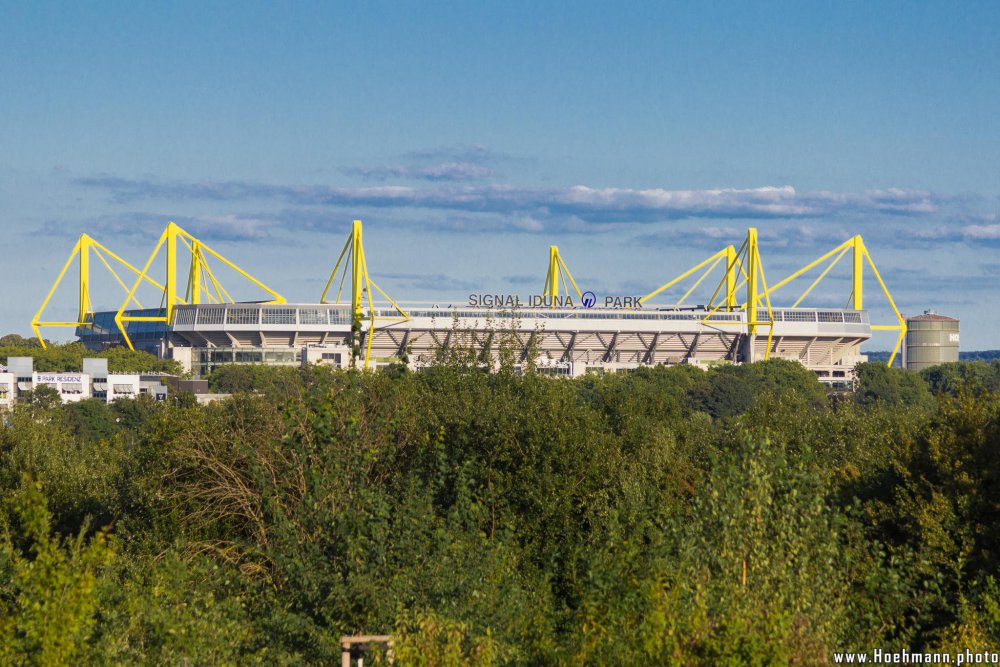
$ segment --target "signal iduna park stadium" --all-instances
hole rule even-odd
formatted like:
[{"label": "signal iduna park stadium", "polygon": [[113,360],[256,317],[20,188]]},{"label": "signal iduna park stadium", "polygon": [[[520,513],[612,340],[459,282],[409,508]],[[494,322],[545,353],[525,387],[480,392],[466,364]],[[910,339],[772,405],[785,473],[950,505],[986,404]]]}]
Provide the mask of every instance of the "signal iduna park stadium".
[{"label": "signal iduna park stadium", "polygon": [[[292,303],[175,224],[169,222],[142,269],[135,267],[87,235],[81,236],[31,324],[41,342],[43,327],[75,326],[77,336],[90,350],[122,345],[174,359],[194,375],[205,375],[221,364],[254,363],[276,365],[320,364],[366,368],[402,363],[416,370],[460,353],[486,367],[496,365],[504,354],[519,368],[533,366],[538,372],[563,376],[625,371],[643,366],[690,364],[701,366],[779,358],[798,361],[831,386],[850,385],[855,364],[866,360],[860,347],[878,329],[899,332],[891,364],[907,328],[860,235],[854,237],[770,286],[764,274],[756,229],[750,228],[740,247],[727,246],[646,295],[605,295],[581,290],[555,246],[550,247],[548,269],[536,295],[474,294],[460,306],[395,301],[372,280],[365,255],[361,222],[355,220],[319,301]],[[847,309],[814,308],[803,306],[814,289],[846,254],[851,259],[851,293],[845,296]],[[74,263],[78,264],[78,318],[74,321],[45,321],[44,312]],[[90,295],[92,266],[106,269],[126,294],[118,311],[93,312]],[[235,301],[211,267],[223,266],[271,297],[263,301]],[[896,321],[873,325],[864,306],[865,277],[885,295]],[[778,290],[797,280],[808,285],[794,300],[778,302]],[[140,288],[161,295],[158,307],[142,307],[136,295]],[[715,286],[711,298],[701,305],[685,305],[698,287],[707,293]]]}]

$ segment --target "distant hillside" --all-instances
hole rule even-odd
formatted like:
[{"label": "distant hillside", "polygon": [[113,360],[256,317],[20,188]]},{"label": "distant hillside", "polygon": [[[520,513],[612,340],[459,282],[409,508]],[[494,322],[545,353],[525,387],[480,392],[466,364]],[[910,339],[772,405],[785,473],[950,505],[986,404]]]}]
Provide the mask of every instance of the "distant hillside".
[{"label": "distant hillside", "polygon": [[[960,351],[959,355],[961,361],[992,361],[1000,358],[1000,350],[986,350],[984,351]],[[884,362],[888,361],[891,351],[864,351],[870,361],[875,362],[879,361]],[[900,366],[900,355],[898,354],[893,366]]]},{"label": "distant hillside", "polygon": [[984,351],[978,351],[960,352],[960,359],[964,361],[992,361],[1000,358],[1000,350],[988,350]]}]

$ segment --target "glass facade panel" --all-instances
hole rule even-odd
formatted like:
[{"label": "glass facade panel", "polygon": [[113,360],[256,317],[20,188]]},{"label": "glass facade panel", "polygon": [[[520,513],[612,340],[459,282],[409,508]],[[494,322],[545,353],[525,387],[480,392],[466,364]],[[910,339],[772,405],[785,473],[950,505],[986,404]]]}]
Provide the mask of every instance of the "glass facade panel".
[{"label": "glass facade panel", "polygon": [[[116,311],[95,312],[89,319],[89,326],[77,326],[76,333],[82,343],[90,349],[103,349],[123,342],[121,335],[115,320]],[[160,342],[166,335],[168,327],[165,322],[144,322],[124,321],[125,328],[135,347],[155,354]],[[127,310],[123,315],[137,317],[165,317],[165,309],[159,308]]]},{"label": "glass facade panel", "polygon": [[253,325],[259,323],[260,313],[260,308],[229,308],[226,317],[227,324],[242,325]]},{"label": "glass facade panel", "polygon": [[197,324],[222,324],[225,311],[224,307],[220,306],[201,306],[198,308],[197,319]]},{"label": "glass facade panel", "polygon": [[193,325],[195,320],[195,309],[189,308],[184,309],[180,308],[174,310],[174,324],[179,325]]},{"label": "glass facade panel", "polygon": [[327,309],[309,309],[303,308],[299,310],[299,323],[303,325],[328,325],[327,313]]},{"label": "glass facade panel", "polygon": [[329,321],[331,325],[351,325],[351,315],[349,310],[343,309],[331,309],[329,312]]},{"label": "glass facade panel", "polygon": [[291,325],[296,323],[295,316],[295,309],[291,308],[262,308],[262,318],[263,324],[279,324],[277,325],[287,324]]},{"label": "glass facade panel", "polygon": [[254,347],[239,348],[228,347],[224,348],[198,348],[193,369],[198,375],[204,377],[222,365],[241,364],[260,364],[290,366],[299,364],[299,353],[293,349],[278,349]]}]

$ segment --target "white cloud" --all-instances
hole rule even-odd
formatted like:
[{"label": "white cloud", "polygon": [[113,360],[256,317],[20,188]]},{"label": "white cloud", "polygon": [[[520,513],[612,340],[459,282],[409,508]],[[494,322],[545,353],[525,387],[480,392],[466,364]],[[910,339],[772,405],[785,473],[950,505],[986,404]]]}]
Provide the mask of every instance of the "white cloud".
[{"label": "white cloud", "polygon": [[1000,224],[990,224],[988,225],[969,225],[960,229],[961,233],[967,238],[972,239],[995,240],[1000,239]]},{"label": "white cloud", "polygon": [[[600,227],[604,225],[661,222],[696,218],[713,219],[800,219],[850,215],[926,216],[937,212],[947,199],[929,192],[894,189],[865,191],[856,193],[798,192],[792,186],[690,190],[600,188],[578,185],[566,188],[521,188],[500,184],[472,186],[438,186],[420,187],[393,185],[369,187],[285,186],[244,182],[194,183],[125,179],[114,177],[94,177],[76,180],[78,185],[105,190],[118,202],[151,199],[233,201],[272,200],[295,206],[359,209],[411,208],[460,212],[471,215],[507,215],[509,225],[517,227],[522,220],[533,220],[532,227]],[[462,225],[467,229],[478,229],[477,225]]]}]

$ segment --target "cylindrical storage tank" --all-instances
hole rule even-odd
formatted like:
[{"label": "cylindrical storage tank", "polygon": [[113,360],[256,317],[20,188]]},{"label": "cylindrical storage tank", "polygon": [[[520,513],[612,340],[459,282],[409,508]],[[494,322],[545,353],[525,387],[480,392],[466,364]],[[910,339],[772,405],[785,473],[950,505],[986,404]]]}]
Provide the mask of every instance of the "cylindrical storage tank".
[{"label": "cylindrical storage tank", "polygon": [[959,361],[959,320],[937,314],[929,309],[922,315],[908,318],[906,322],[907,326],[905,341],[905,351],[906,367],[911,370],[919,371],[925,368],[944,363]]}]

